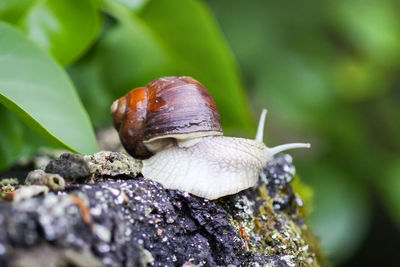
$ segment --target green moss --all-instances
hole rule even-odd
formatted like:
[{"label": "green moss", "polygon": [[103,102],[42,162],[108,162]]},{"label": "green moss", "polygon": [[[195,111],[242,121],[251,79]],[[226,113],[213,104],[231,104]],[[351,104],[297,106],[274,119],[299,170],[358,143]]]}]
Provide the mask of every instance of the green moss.
[{"label": "green moss", "polygon": [[300,196],[304,203],[302,207],[300,207],[300,211],[303,216],[306,217],[312,212],[313,208],[312,204],[313,202],[314,193],[312,188],[304,183],[302,181],[299,175],[295,175],[295,178],[291,184],[295,192]]},{"label": "green moss", "polygon": [[[279,210],[274,210],[274,202],[279,199],[290,197],[290,193],[293,197],[301,198],[293,192],[291,185],[284,186],[274,193],[274,198],[271,197],[266,185],[258,186],[257,193],[257,197],[252,201],[245,195],[238,196],[235,206],[239,211],[236,218],[232,220],[231,225],[236,228],[241,235],[244,242],[246,242],[250,252],[255,254],[267,256],[282,255],[286,255],[287,261],[291,261],[297,264],[296,266],[319,266],[320,258],[320,254],[318,250],[318,244],[307,226],[304,222],[302,209],[298,204],[299,200],[297,201],[287,209]],[[300,183],[296,182],[297,187],[303,189],[303,191],[309,194],[305,196],[311,196],[312,191],[305,191],[309,188]],[[245,239],[241,232],[245,231]],[[256,202],[263,205],[255,205]]]}]

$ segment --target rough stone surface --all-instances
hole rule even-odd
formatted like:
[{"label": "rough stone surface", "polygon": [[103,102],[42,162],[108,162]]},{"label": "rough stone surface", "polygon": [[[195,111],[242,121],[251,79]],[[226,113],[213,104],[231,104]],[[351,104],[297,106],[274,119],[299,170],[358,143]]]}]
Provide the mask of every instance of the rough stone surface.
[{"label": "rough stone surface", "polygon": [[293,179],[295,171],[295,167],[292,163],[292,159],[290,155],[286,154],[280,154],[274,158],[274,160],[268,162],[264,168],[264,172],[268,180],[264,181],[266,183],[271,186],[275,185],[281,188],[286,185],[290,183]]},{"label": "rough stone surface", "polygon": [[67,153],[63,153],[58,159],[52,160],[48,163],[45,169],[46,173],[52,173],[61,175],[63,178],[75,181],[81,180],[82,181],[90,175],[90,171],[86,161],[84,160],[83,156],[77,154]]},{"label": "rough stone surface", "polygon": [[158,183],[147,180],[140,176],[135,177],[124,174],[113,178],[96,176],[93,184],[67,184],[64,192],[53,192],[15,203],[0,203],[0,266],[14,263],[18,254],[22,249],[27,252],[44,244],[51,245],[53,258],[63,254],[65,250],[85,251],[85,259],[97,258],[104,266],[217,266],[319,266],[317,246],[299,211],[301,203],[288,182],[292,181],[294,170],[290,156],[278,155],[270,161],[266,169],[266,176],[260,179],[257,187],[243,191],[238,194],[211,201],[175,190],[166,190]]}]

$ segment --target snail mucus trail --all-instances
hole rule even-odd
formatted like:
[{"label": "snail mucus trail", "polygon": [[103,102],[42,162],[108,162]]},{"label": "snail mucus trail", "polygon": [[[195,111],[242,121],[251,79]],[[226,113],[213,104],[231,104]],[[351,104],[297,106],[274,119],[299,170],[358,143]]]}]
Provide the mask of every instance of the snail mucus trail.
[{"label": "snail mucus trail", "polygon": [[269,148],[263,143],[263,134],[266,115],[266,110],[262,111],[255,140],[242,138],[223,136],[219,114],[215,103],[205,87],[198,81],[190,77],[179,76],[160,78],[150,82],[147,86],[134,89],[113,103],[111,111],[115,128],[118,130],[122,144],[133,157],[142,159],[143,164],[142,173],[145,178],[159,182],[167,189],[176,189],[209,199],[214,199],[239,192],[255,185],[263,168],[272,156],[282,151],[295,148],[310,148],[310,143],[291,143]]}]

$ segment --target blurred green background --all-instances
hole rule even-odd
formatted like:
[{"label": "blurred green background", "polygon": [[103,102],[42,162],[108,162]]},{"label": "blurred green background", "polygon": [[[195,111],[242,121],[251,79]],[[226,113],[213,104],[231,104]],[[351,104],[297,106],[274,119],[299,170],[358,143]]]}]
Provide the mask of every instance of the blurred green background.
[{"label": "blurred green background", "polygon": [[[271,146],[294,141],[307,141],[312,143],[312,149],[292,152],[298,173],[304,182],[313,188],[312,212],[309,219],[313,229],[318,235],[327,259],[335,265],[352,266],[380,265],[389,266],[397,260],[396,254],[400,247],[400,125],[400,2],[393,0],[282,1],[182,0],[1,0],[0,5],[0,19],[20,31],[37,46],[57,62],[72,81],[95,128],[102,129],[110,125],[109,107],[113,100],[125,94],[129,89],[147,84],[150,80],[167,75],[185,75],[192,76],[205,84],[217,102],[226,135],[249,137],[255,135],[255,123],[262,108],[269,109],[266,130],[266,143]],[[0,133],[0,169],[5,170],[19,158],[33,153],[40,147],[50,143],[23,125],[10,110],[15,113],[12,107],[1,101],[8,109],[0,106],[0,119],[2,126]],[[51,136],[56,136],[65,144],[79,151],[79,138],[70,144],[56,133],[49,130]],[[52,99],[43,99],[43,106],[53,110]],[[42,118],[32,115],[41,125],[45,125]],[[43,82],[53,78],[43,75]],[[0,57],[2,47],[0,33]],[[54,87],[55,92],[63,91]]]},{"label": "blurred green background", "polygon": [[398,227],[400,222],[400,79],[400,2],[388,0],[379,1],[349,0],[327,1],[237,1],[222,0],[208,2],[238,60],[253,108],[258,111],[263,105],[269,109],[267,129],[267,143],[281,143],[293,140],[309,140],[312,144],[312,151],[292,151],[299,175],[314,188],[314,210],[310,218],[314,230],[320,237],[326,256],[335,263],[351,266],[394,266],[397,260],[393,257],[400,248]]}]

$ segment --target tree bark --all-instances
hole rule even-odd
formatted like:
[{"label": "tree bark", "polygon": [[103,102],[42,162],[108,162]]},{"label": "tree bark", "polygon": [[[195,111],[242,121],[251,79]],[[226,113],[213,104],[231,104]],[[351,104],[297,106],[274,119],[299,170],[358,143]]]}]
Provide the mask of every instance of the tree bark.
[{"label": "tree bark", "polygon": [[0,203],[0,266],[100,266],[229,266],[319,266],[321,262],[318,246],[301,214],[302,200],[294,191],[290,183],[293,179],[294,169],[289,155],[281,154],[273,158],[264,169],[265,177],[260,179],[256,187],[212,201],[175,190],[166,190],[158,183],[145,179],[139,174],[140,162],[117,152],[100,152],[91,156],[65,155],[47,165],[46,171],[61,174],[67,182],[64,191],[51,191],[43,195],[33,194],[15,201],[21,189],[4,195],[12,194],[14,201]]}]

